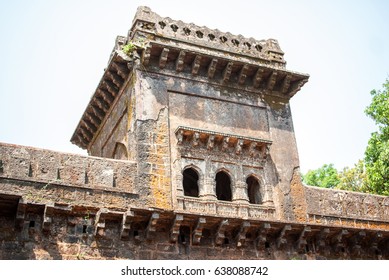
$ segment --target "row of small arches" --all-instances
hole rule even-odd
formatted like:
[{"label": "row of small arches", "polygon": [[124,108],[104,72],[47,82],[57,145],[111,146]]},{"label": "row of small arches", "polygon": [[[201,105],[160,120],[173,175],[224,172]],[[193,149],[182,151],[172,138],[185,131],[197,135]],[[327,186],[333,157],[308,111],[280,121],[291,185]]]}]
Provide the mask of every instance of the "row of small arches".
[{"label": "row of small arches", "polygon": [[[192,32],[188,27],[184,27],[183,30],[185,35],[189,36]],[[235,39],[231,39],[231,43],[238,48],[240,44],[239,40]],[[201,39],[204,37],[204,33],[199,30],[195,32],[196,36]],[[170,27],[173,31],[174,32],[178,32],[176,31],[180,28],[175,24],[171,24]],[[208,34],[209,41],[214,41],[217,37],[213,34],[212,33]],[[222,35],[219,39],[221,43],[225,43],[228,41],[227,37],[223,36]],[[243,45],[249,50],[251,50],[252,45],[248,42],[244,42]],[[254,47],[257,51],[261,52],[262,51],[262,47],[260,44],[256,44]],[[159,24],[162,29],[166,28],[166,23],[160,20]]]},{"label": "row of small arches", "polygon": [[[218,200],[225,201],[232,201],[232,196],[231,179],[228,173],[224,171],[217,172],[215,177],[216,191],[216,196]],[[197,171],[193,168],[188,168],[183,171],[183,188],[185,196],[195,197],[199,197],[199,175]],[[248,199],[249,203],[254,204],[260,204],[262,201],[260,189],[260,185],[259,180],[254,176],[252,175],[246,178]]]}]

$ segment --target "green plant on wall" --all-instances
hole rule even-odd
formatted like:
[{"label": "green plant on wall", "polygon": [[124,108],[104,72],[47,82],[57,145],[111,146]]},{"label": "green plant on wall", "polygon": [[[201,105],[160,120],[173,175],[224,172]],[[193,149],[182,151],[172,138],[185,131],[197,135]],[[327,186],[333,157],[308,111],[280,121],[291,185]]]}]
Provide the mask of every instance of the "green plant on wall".
[{"label": "green plant on wall", "polygon": [[132,57],[137,50],[145,48],[143,42],[135,42],[129,41],[127,44],[122,47],[123,52],[129,56]]}]

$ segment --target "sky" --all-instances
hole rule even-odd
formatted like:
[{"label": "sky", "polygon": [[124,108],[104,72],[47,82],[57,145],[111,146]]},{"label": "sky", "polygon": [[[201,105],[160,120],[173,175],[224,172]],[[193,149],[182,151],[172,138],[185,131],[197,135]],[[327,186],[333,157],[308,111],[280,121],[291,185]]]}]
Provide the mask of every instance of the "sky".
[{"label": "sky", "polygon": [[140,1],[60,0],[56,1],[20,0],[7,1],[0,0],[0,59],[1,63],[0,88],[0,142],[30,146],[71,153],[86,154],[85,151],[70,143],[70,139],[104,72],[117,35],[126,35],[138,6],[147,6],[160,15],[185,22],[258,39],[274,38],[278,40],[287,62],[287,69],[310,74],[309,82],[290,100],[302,173],[332,162],[339,171],[346,166],[352,166],[363,157],[368,140],[377,127],[363,112],[371,102],[370,90],[382,88],[385,79],[389,78],[389,0],[351,0],[305,1],[301,0],[211,1]]}]

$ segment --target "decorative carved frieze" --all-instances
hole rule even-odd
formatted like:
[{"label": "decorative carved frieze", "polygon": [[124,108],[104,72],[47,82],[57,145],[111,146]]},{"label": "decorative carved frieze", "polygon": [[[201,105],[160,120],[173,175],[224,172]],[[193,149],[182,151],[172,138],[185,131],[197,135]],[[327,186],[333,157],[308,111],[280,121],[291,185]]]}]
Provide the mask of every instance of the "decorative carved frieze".
[{"label": "decorative carved frieze", "polygon": [[180,146],[184,146],[190,143],[190,147],[211,151],[215,149],[220,149],[220,151],[228,153],[234,153],[237,155],[244,153],[251,157],[259,157],[265,159],[269,152],[269,145],[271,145],[271,141],[267,140],[223,133],[180,126],[176,130],[177,144]]}]

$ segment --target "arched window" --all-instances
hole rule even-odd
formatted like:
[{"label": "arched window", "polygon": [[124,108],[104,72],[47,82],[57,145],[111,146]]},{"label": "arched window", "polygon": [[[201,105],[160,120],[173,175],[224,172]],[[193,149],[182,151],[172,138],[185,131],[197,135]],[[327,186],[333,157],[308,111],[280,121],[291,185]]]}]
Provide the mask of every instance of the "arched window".
[{"label": "arched window", "polygon": [[232,201],[231,182],[229,175],[225,172],[221,171],[216,174],[216,179],[215,177],[216,183],[216,191],[217,199],[219,200],[228,201]]},{"label": "arched window", "polygon": [[199,189],[198,184],[199,176],[197,172],[192,168],[188,168],[183,171],[183,184],[184,194],[185,196],[198,197],[199,195]]},{"label": "arched window", "polygon": [[127,160],[128,159],[128,155],[126,146],[124,144],[117,142],[115,146],[112,158],[117,159],[123,160]]},{"label": "arched window", "polygon": [[253,176],[249,176],[246,180],[248,190],[248,194],[249,202],[252,204],[259,204],[263,201],[262,200],[260,192],[260,186],[259,182],[257,178]]}]

